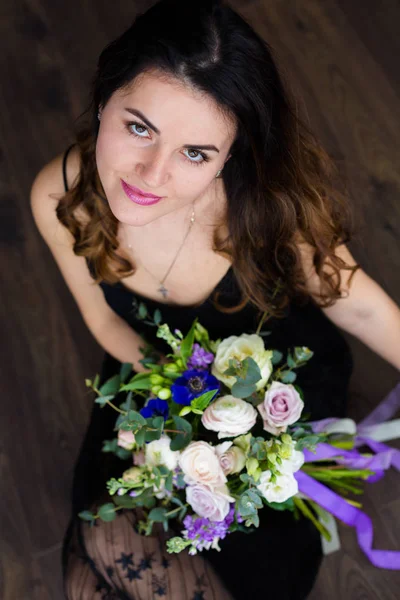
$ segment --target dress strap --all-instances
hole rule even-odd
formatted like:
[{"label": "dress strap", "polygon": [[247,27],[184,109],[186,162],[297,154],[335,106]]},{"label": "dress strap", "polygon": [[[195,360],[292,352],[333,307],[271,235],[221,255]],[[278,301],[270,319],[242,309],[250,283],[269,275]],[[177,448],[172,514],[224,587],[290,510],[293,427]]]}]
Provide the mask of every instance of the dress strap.
[{"label": "dress strap", "polygon": [[63,158],[62,171],[63,169],[63,176],[65,192],[67,192],[69,188],[68,187],[67,179],[66,174],[66,164],[68,155],[73,146],[77,145],[74,143],[70,145],[65,152]]}]

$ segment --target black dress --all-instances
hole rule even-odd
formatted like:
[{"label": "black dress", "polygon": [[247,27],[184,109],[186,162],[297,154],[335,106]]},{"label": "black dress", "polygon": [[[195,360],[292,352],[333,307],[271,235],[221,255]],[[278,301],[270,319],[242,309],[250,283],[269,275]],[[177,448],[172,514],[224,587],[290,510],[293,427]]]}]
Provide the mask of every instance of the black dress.
[{"label": "black dress", "polygon": [[[305,599],[313,587],[322,559],[322,553],[319,533],[307,519],[294,520],[291,513],[264,508],[260,513],[260,528],[252,534],[229,534],[220,544],[222,552],[208,551],[191,558],[183,553],[171,556],[165,552],[163,533],[151,538],[138,535],[133,527],[137,518],[133,510],[119,512],[118,518],[109,524],[96,520],[96,527],[90,527],[76,515],[80,511],[110,500],[105,494],[107,479],[121,475],[131,464],[101,450],[103,440],[114,438],[115,412],[109,407],[102,408],[95,403],[75,468],[72,490],[72,516],[64,541],[62,557],[65,595],[67,599],[131,599],[168,598],[193,600],[234,598],[244,600],[250,597],[286,600]],[[349,380],[353,365],[350,348],[337,328],[311,300],[304,307],[291,303],[284,318],[267,320],[262,329],[272,332],[265,339],[270,347],[283,351],[295,346],[307,346],[315,353],[307,366],[299,370],[297,381],[305,393],[305,411],[314,419],[345,416]],[[151,314],[158,308],[171,329],[178,328],[185,334],[196,316],[214,339],[255,332],[259,319],[259,310],[249,305],[236,314],[223,314],[214,307],[210,297],[198,308],[165,305],[135,294],[121,283],[111,285],[101,282],[101,287],[109,306],[133,328],[162,352],[169,352],[169,347],[155,335],[156,328],[145,324],[136,317],[135,303],[144,302]],[[226,302],[233,303],[241,297],[231,268],[217,286]],[[105,352],[101,371],[101,383],[118,372],[122,364]]]}]

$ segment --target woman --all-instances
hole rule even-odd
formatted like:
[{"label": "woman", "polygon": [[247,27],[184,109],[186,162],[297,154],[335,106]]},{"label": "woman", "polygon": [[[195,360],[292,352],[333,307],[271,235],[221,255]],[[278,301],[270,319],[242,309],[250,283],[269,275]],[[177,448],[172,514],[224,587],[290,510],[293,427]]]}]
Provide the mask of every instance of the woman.
[{"label": "woman", "polygon": [[[31,202],[36,223],[49,246],[90,330],[106,351],[101,372],[102,382],[118,372],[122,362],[130,362],[136,372],[145,370],[140,362],[144,341],[154,345],[163,360],[169,349],[155,334],[155,327],[137,312],[143,302],[151,315],[158,308],[164,321],[186,333],[196,315],[214,339],[255,331],[261,315],[267,313],[268,346],[286,351],[289,347],[307,345],[315,354],[308,366],[297,374],[312,419],[345,416],[348,384],[352,369],[351,353],[336,325],[358,337],[394,365],[399,367],[399,309],[383,290],[361,270],[345,246],[352,236],[351,213],[345,196],[338,191],[333,163],[295,113],[267,45],[236,12],[216,1],[187,2],[162,0],[136,19],[130,28],[101,52],[89,112],[92,121],[77,133],[77,143],[62,156],[65,192],[56,204],[44,204],[45,192],[62,177],[58,158],[41,170],[32,187]],[[123,472],[128,465],[111,453],[102,453],[102,440],[115,438],[113,413],[95,405],[75,469],[71,520],[63,545],[64,593],[69,600],[110,598],[143,599],[163,597],[178,599],[268,598],[305,599],[313,586],[322,558],[319,533],[307,519],[293,520],[292,514],[263,509],[260,528],[252,534],[232,534],[221,543],[222,552],[209,551],[206,556],[167,555],[162,532],[144,538],[135,531],[140,514],[123,510],[113,522],[90,526],[76,515],[107,500],[105,481]]]}]

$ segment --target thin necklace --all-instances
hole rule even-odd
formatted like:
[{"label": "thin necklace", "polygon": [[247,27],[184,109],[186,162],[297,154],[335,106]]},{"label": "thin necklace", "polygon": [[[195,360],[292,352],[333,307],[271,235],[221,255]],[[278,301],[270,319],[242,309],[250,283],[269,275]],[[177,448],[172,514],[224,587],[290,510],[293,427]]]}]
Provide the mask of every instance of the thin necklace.
[{"label": "thin necklace", "polygon": [[[158,280],[161,286],[158,290],[163,296],[163,298],[167,298],[169,291],[164,285],[164,281],[165,281],[167,277],[175,263],[182,248],[188,236],[195,221],[195,217],[194,204],[193,207],[189,225],[188,229],[180,246],[179,247],[177,252],[170,266],[167,271],[162,280]],[[142,266],[154,279],[158,279],[143,265]],[[127,244],[128,248],[132,249],[132,244]],[[126,232],[124,232],[125,240],[127,242],[126,236]]]}]

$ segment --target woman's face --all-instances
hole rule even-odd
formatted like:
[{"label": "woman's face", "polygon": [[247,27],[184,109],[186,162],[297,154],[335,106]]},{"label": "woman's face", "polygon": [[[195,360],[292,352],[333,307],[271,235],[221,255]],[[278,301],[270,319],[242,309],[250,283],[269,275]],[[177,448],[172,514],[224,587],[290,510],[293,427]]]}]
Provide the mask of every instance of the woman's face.
[{"label": "woman's face", "polygon": [[[236,133],[236,125],[221,115],[212,100],[172,80],[163,79],[154,74],[147,73],[141,75],[128,90],[116,92],[102,110],[96,149],[96,159],[99,176],[113,214],[121,222],[134,226],[146,225],[165,215],[178,211],[199,198],[205,198],[206,192],[217,183],[216,174],[230,157],[228,153]],[[160,202],[147,206],[137,204],[128,198],[122,186],[121,179],[147,193],[163,197]],[[203,149],[199,146],[212,146],[216,148]]]}]

